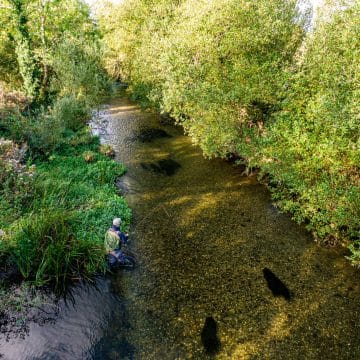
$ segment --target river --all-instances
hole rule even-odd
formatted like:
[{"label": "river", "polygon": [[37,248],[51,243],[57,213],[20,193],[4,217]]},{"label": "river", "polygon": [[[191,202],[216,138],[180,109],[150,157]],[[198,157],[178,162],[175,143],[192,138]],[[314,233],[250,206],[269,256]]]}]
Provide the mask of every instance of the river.
[{"label": "river", "polygon": [[[161,118],[156,114],[142,111],[133,103],[124,98],[112,100],[92,125],[104,143],[111,144],[116,152],[116,159],[127,165],[128,171],[118,184],[134,213],[130,232],[131,250],[137,254],[137,268],[133,271],[121,271],[104,279],[97,279],[97,287],[81,285],[74,289],[72,301],[62,302],[57,320],[43,325],[31,324],[25,339],[15,338],[0,345],[0,351],[4,359],[73,359],[250,359],[360,359],[360,298],[359,271],[351,267],[342,250],[320,247],[303,228],[292,222],[288,215],[282,214],[272,205],[268,190],[256,181],[256,176],[245,177],[240,168],[219,159],[206,160],[190,138],[183,135],[181,128],[161,123]],[[217,327],[217,336],[220,346],[217,354],[209,355],[205,352],[201,335],[206,317],[213,317]],[[282,296],[274,297],[263,274],[264,267],[269,269],[289,288],[290,300]]]}]

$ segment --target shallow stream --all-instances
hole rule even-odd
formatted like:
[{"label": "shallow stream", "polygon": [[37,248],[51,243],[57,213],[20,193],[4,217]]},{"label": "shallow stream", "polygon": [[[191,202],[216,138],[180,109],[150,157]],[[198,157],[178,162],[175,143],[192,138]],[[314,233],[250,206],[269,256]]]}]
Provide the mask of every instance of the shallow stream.
[{"label": "shallow stream", "polygon": [[[134,214],[130,231],[132,251],[136,253],[138,265],[134,271],[121,271],[106,279],[98,279],[97,288],[82,286],[75,289],[73,302],[62,305],[57,322],[43,325],[32,324],[25,339],[16,338],[0,345],[0,353],[8,360],[29,359],[165,359],[360,359],[360,299],[359,272],[350,266],[341,250],[323,248],[317,245],[303,228],[293,223],[287,215],[282,214],[271,204],[269,192],[252,177],[243,176],[241,169],[221,160],[207,160],[178,127],[162,124],[159,115],[142,111],[127,99],[115,99],[102,111],[93,126],[103,142],[113,145],[117,158],[128,167],[128,173],[118,182],[119,189],[125,195]],[[217,338],[221,345],[217,354],[209,355],[205,352],[201,335],[206,317],[213,317],[217,326]],[[274,297],[263,274],[264,267],[270,269],[286,286],[290,294],[290,300],[283,296]]]}]

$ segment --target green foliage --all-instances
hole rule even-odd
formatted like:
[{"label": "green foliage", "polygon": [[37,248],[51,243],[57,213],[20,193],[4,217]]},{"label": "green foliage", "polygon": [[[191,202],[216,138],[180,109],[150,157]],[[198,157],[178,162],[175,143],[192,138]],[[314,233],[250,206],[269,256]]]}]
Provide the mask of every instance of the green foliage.
[{"label": "green foliage", "polygon": [[25,95],[31,99],[35,99],[38,95],[38,87],[39,81],[37,77],[37,70],[35,63],[34,57],[32,53],[28,39],[19,39],[17,42],[16,52],[19,71],[22,77],[23,83],[23,88]]},{"label": "green foliage", "polygon": [[64,119],[59,117],[54,117],[52,113],[47,112],[46,110],[42,108],[31,118],[31,122],[29,128],[25,129],[26,133],[25,136],[28,143],[33,156],[42,155],[48,155],[55,150],[57,146],[61,143],[65,129]]},{"label": "green foliage", "polygon": [[[168,113],[184,126],[185,130],[201,147],[206,155],[210,157],[214,155],[223,156],[236,151],[236,144],[241,141],[256,128],[256,120],[250,118],[249,113],[259,104],[269,108],[273,107],[281,96],[288,76],[287,70],[304,34],[299,15],[294,1],[214,1],[180,1],[164,1],[128,1],[120,5],[112,22],[110,14],[103,20],[105,42],[115,49],[123,80],[131,82],[130,91],[134,99],[146,106],[151,106]],[[114,21],[118,21],[115,28]]]},{"label": "green foliage", "polygon": [[[73,250],[76,254],[77,248],[77,242],[69,230],[69,221],[67,213],[58,209],[42,209],[41,213],[27,215],[22,222],[17,223],[11,235],[16,245],[13,255],[20,271],[24,278],[28,278],[34,270],[36,272],[34,276],[37,281],[46,281],[45,274],[50,278],[54,275],[58,284],[60,276],[68,277],[68,269],[71,259]],[[67,252],[66,250],[72,250]]]},{"label": "green foliage", "polygon": [[263,157],[259,162],[265,172],[271,173],[275,181],[275,197],[281,207],[294,213],[294,217],[298,222],[308,221],[308,227],[319,240],[332,243],[344,239],[359,239],[360,197],[359,175],[360,171],[359,144],[360,123],[358,115],[360,111],[359,104],[359,87],[360,67],[359,62],[360,50],[357,39],[352,35],[360,31],[358,20],[360,13],[360,6],[356,5],[348,9],[336,12],[331,19],[318,25],[314,33],[310,34],[305,44],[305,52],[297,73],[294,77],[282,110],[278,112],[268,131],[268,136],[263,139]]},{"label": "green foliage", "polygon": [[[298,13],[295,1],[272,0],[268,1],[237,1],[219,0],[211,1],[129,0],[99,12],[100,24],[107,49],[105,64],[112,75],[128,83],[131,96],[145,107],[152,107],[169,114],[179,122],[207,157],[225,157],[232,153],[240,154],[250,166],[260,167],[263,175],[268,179],[274,198],[281,209],[292,212],[295,220],[305,223],[317,240],[330,244],[359,239],[360,179],[359,107],[360,49],[358,41],[360,10],[358,2],[336,3],[307,35],[304,30],[309,19]],[[352,247],[354,262],[358,261],[356,249]]]},{"label": "green foliage", "polygon": [[35,157],[49,155],[63,140],[65,129],[65,119],[58,116],[53,116],[53,113],[48,111],[43,108],[41,108],[30,116],[25,116],[20,113],[13,113],[7,116],[2,122],[3,131],[7,137],[12,139],[18,143],[28,143],[30,153]]},{"label": "green foliage", "polygon": [[[99,34],[86,4],[80,0],[49,1],[5,0],[5,6],[0,6],[0,19],[2,26],[0,37],[0,72],[7,71],[9,75],[0,74],[0,81],[8,91],[22,89],[29,100],[15,106],[7,106],[9,96],[1,95],[0,133],[13,141],[0,141],[0,229],[6,233],[0,235],[0,256],[3,271],[4,264],[13,259],[25,279],[34,281],[36,285],[51,283],[61,289],[69,279],[89,276],[105,269],[103,249],[103,236],[113,217],[120,216],[129,224],[130,212],[124,199],[116,195],[115,179],[124,173],[125,168],[102,154],[98,138],[93,137],[85,125],[90,116],[90,109],[111,89],[108,77],[102,67],[102,51],[99,41]],[[26,144],[20,148],[13,143]],[[29,165],[36,160],[36,168]]]},{"label": "green foliage", "polygon": [[[77,136],[79,144],[75,147],[65,148],[64,153],[60,150],[49,158],[49,162],[39,162],[37,166],[37,175],[32,185],[31,200],[23,213],[4,228],[6,235],[5,239],[0,238],[0,242],[3,254],[11,253],[24,278],[34,281],[38,285],[53,283],[58,287],[62,287],[69,279],[81,277],[88,277],[98,271],[103,271],[105,267],[103,244],[104,233],[109,226],[113,217],[121,216],[126,227],[129,224],[131,213],[124,199],[116,195],[115,179],[126,171],[124,167],[96,151],[99,143],[88,137],[84,131],[76,135],[68,136],[66,141],[73,141]],[[91,163],[87,163],[82,155],[84,151],[92,151],[95,160]]]},{"label": "green foliage", "polygon": [[75,131],[79,130],[81,128],[85,126],[85,121],[90,118],[90,109],[84,101],[77,100],[73,95],[68,95],[64,97],[57,99],[54,105],[52,112],[53,122],[63,122],[65,129],[69,129]]},{"label": "green foliage", "polygon": [[[4,216],[3,221],[0,221],[0,230],[3,225],[3,223],[20,213],[21,213],[23,207],[26,207],[29,203],[33,188],[35,167],[31,166],[27,166],[23,162],[26,151],[26,147],[24,146],[20,148],[11,141],[0,139],[0,211]],[[11,210],[8,209],[10,206]]]},{"label": "green foliage", "polygon": [[56,96],[72,95],[77,98],[79,97],[91,104],[98,101],[98,97],[108,90],[109,86],[107,79],[101,65],[101,49],[99,45],[99,33],[91,17],[88,6],[81,0],[52,1],[46,0],[40,2],[25,0],[4,0],[4,6],[0,6],[0,20],[3,30],[0,36],[0,80],[5,81],[7,86],[17,90],[22,89],[36,107],[42,104],[52,102]]},{"label": "green foliage", "polygon": [[71,39],[65,38],[58,46],[57,50],[54,55],[53,64],[53,70],[55,75],[52,80],[51,87],[52,91],[62,96],[83,101],[90,105],[94,105],[104,96],[108,94],[111,89],[111,85],[106,74],[101,65],[101,57],[102,53],[100,47],[96,41],[92,43],[84,44],[82,39]]},{"label": "green foliage", "polygon": [[[18,71],[18,66],[17,62],[16,55],[15,45],[10,36],[4,32],[0,32],[0,81],[1,81],[7,84],[11,84],[15,88],[21,88],[22,81],[20,75]],[[4,23],[0,16],[0,21],[3,25]]]},{"label": "green foliage", "polygon": [[10,0],[9,4],[12,11],[13,33],[15,44],[15,50],[19,72],[21,75],[23,82],[22,86],[25,93],[31,100],[36,99],[38,94],[39,80],[39,71],[36,62],[32,46],[32,41],[29,30],[28,15],[26,9],[27,1],[21,0]]},{"label": "green foliage", "polygon": [[[87,121],[90,117],[90,109],[85,101],[77,100],[71,94],[56,100],[53,108],[46,108],[42,107],[28,115],[24,115],[19,112],[13,112],[6,116],[2,121],[2,129],[5,135],[19,143],[27,143],[29,147],[29,151],[32,157],[49,156],[58,146],[67,146],[65,137],[68,132],[72,133],[84,127]],[[82,139],[76,134],[73,146]],[[90,140],[87,134],[85,141]]]}]

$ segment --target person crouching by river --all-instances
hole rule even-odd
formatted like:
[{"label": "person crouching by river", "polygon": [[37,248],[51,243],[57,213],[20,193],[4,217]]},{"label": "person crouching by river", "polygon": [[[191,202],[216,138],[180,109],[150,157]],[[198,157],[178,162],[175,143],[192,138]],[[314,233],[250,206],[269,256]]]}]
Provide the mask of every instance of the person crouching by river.
[{"label": "person crouching by river", "polygon": [[122,244],[127,244],[128,240],[128,232],[124,233],[120,231],[121,222],[121,218],[114,218],[112,227],[107,230],[104,243],[105,249],[107,254],[115,257],[120,263],[124,262],[125,256],[121,250]]}]

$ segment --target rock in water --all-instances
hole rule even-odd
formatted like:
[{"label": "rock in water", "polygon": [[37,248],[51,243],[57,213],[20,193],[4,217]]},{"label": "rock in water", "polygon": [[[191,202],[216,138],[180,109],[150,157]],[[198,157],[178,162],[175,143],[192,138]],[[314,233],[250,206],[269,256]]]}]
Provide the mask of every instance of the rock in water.
[{"label": "rock in water", "polygon": [[268,268],[264,268],[263,270],[263,274],[268,286],[272,293],[274,297],[283,297],[288,301],[290,301],[291,295],[289,290],[285,284],[269,269]]},{"label": "rock in water", "polygon": [[217,335],[217,326],[216,321],[212,318],[214,317],[207,317],[205,321],[205,323],[201,333],[201,339],[204,347],[207,354],[213,355],[217,353],[219,351],[220,347],[220,341]]}]

